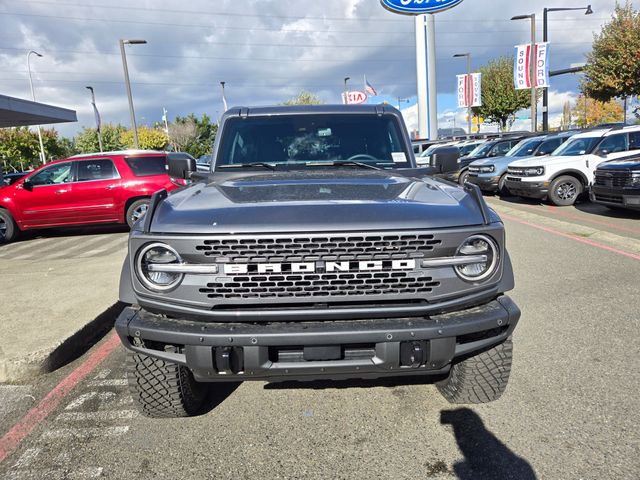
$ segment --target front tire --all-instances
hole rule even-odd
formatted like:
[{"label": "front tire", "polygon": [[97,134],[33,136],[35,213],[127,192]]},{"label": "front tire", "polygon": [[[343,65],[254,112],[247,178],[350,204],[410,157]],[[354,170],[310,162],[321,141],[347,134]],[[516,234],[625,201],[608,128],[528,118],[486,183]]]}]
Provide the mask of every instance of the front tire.
[{"label": "front tire", "polygon": [[583,185],[577,178],[565,175],[557,178],[552,181],[549,187],[548,199],[554,206],[568,206],[573,205],[578,197],[583,191]]},{"label": "front tire", "polygon": [[509,196],[511,195],[507,188],[506,187],[506,173],[500,177],[498,184],[497,191],[498,196]]},{"label": "front tire", "polygon": [[436,384],[439,391],[450,404],[475,404],[486,403],[496,400],[501,397],[507,386],[512,366],[513,344],[510,336],[505,342],[479,354],[468,358],[452,366],[448,378]]},{"label": "front tire", "polygon": [[469,174],[468,170],[464,170],[466,171],[461,172],[458,179],[459,185],[464,186]]},{"label": "front tire", "polygon": [[0,209],[0,244],[5,243],[9,243],[13,241],[18,236],[19,230],[13,218],[9,212],[3,209]]},{"label": "front tire", "polygon": [[[199,413],[208,391],[208,385],[196,382],[192,374],[186,367],[147,356],[143,354],[127,351],[126,367],[129,390],[140,411],[146,416],[156,418],[169,418],[193,416]],[[167,346],[164,351],[175,352],[175,347]]]},{"label": "front tire", "polygon": [[128,208],[126,214],[126,222],[131,229],[135,223],[147,212],[150,201],[149,199],[143,199],[133,202]]}]

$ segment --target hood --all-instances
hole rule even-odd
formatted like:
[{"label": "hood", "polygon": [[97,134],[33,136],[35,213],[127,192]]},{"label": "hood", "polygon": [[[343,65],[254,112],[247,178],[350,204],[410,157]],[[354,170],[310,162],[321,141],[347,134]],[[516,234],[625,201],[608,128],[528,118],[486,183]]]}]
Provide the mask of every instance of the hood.
[{"label": "hood", "polygon": [[632,159],[622,160],[615,160],[609,161],[602,163],[598,166],[598,170],[640,170],[640,157],[636,157]]},{"label": "hood", "polygon": [[509,163],[509,166],[518,167],[547,166],[551,165],[571,163],[576,164],[584,161],[585,157],[583,154],[579,156],[540,156],[526,157]]},{"label": "hood", "polygon": [[217,173],[209,178],[210,183],[199,183],[173,192],[156,209],[151,227],[153,233],[229,233],[342,231],[432,228],[478,225],[482,224],[483,220],[479,205],[461,188],[429,178],[422,179],[408,178],[389,171],[364,171],[348,169],[333,169],[328,171],[244,173]]}]

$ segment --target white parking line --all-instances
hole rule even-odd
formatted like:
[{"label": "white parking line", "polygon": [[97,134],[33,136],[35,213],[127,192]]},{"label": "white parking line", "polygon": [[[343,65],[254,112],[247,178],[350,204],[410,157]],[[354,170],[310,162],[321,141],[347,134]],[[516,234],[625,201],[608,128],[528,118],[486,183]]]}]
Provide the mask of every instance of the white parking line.
[{"label": "white parking line", "polygon": [[41,437],[43,439],[87,439],[101,437],[115,437],[120,436],[128,432],[130,426],[116,426],[114,427],[99,427],[77,428],[67,428],[55,430],[49,430],[44,432]]},{"label": "white parking line", "polygon": [[38,447],[32,447],[34,448],[29,448],[21,455],[12,468],[17,469],[26,468],[30,466],[41,451],[42,449]]},{"label": "white parking line", "polygon": [[96,380],[106,379],[110,374],[111,373],[111,369],[106,368],[99,371],[98,374],[95,375],[94,378]]},{"label": "white parking line", "polygon": [[103,475],[103,467],[85,467],[77,468],[75,467],[66,469],[64,468],[59,469],[33,470],[16,470],[12,471],[7,474],[7,480],[22,480],[33,479],[42,480],[40,479],[55,480],[61,479],[70,480],[81,480],[89,478],[97,478]]},{"label": "white parking line", "polygon": [[87,386],[94,387],[102,387],[125,386],[127,385],[127,379],[106,379],[104,380],[92,380],[87,382]]},{"label": "white parking line", "polygon": [[45,255],[49,259],[72,257],[78,256],[79,254],[84,253],[90,249],[95,245],[104,243],[111,237],[108,235],[99,235],[101,236],[89,237],[78,237],[75,245],[69,247],[62,251]]},{"label": "white parking line", "polygon": [[113,240],[102,245],[100,249],[95,249],[84,252],[78,255],[74,255],[73,258],[84,258],[93,256],[113,250],[114,251],[123,250],[127,247],[128,237],[123,237],[119,236]]},{"label": "white parking line", "polygon": [[93,391],[82,394],[69,403],[65,408],[65,410],[72,410],[77,409],[87,402],[97,398],[101,406],[105,404],[111,403],[115,400],[117,396],[115,392],[106,391],[104,392]]},{"label": "white parking line", "polygon": [[138,412],[134,410],[121,410],[119,411],[103,411],[81,412],[63,412],[56,417],[57,421],[71,422],[76,421],[108,421],[130,419],[138,416]]}]

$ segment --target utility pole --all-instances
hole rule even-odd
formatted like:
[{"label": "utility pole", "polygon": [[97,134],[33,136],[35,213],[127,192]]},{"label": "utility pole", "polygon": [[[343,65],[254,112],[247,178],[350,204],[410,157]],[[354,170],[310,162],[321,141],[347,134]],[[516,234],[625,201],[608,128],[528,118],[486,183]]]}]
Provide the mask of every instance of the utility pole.
[{"label": "utility pole", "polygon": [[[39,57],[44,56],[33,50],[30,50],[27,55],[27,62],[30,87],[32,98],[34,102],[36,101],[35,96],[30,66],[30,56],[32,53]],[[42,164],[46,164],[46,156],[44,148],[40,125],[36,125],[39,140],[40,150],[40,157]]]},{"label": "utility pole", "polygon": [[125,84],[127,92],[132,127],[133,131],[135,148],[139,150],[139,142],[132,96],[125,50],[124,44],[147,44],[146,40],[126,40],[120,39],[119,41],[123,65]]},{"label": "utility pole", "polygon": [[102,154],[103,150],[103,146],[101,132],[101,121],[99,113],[96,105],[95,98],[94,89],[90,86],[85,86],[91,93],[92,100],[91,102],[94,110],[94,114],[96,122],[96,126],[99,144],[99,149]]}]

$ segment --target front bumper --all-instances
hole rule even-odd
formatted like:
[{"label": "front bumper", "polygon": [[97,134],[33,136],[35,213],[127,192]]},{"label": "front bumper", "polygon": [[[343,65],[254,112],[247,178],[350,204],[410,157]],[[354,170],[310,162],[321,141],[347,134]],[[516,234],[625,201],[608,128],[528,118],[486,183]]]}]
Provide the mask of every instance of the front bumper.
[{"label": "front bumper", "polygon": [[547,197],[548,193],[548,185],[542,181],[526,181],[518,177],[514,177],[506,176],[505,185],[511,194],[518,196],[539,199],[543,199]]},{"label": "front bumper", "polygon": [[617,188],[617,189],[598,186],[595,185],[591,187],[589,196],[592,202],[599,203],[606,205],[636,210],[640,210],[640,188],[627,189]]},{"label": "front bumper", "polygon": [[[126,349],[189,367],[198,381],[291,380],[339,379],[446,373],[454,359],[501,343],[512,333],[520,317],[520,310],[508,296],[501,296],[485,304],[460,311],[425,317],[341,321],[311,321],[256,323],[219,323],[172,319],[137,308],[126,308],[116,320],[116,329]],[[180,347],[178,353],[166,352],[163,347],[168,344]]]},{"label": "front bumper", "polygon": [[481,190],[486,191],[494,192],[498,190],[498,185],[500,180],[500,176],[493,176],[479,175],[476,173],[469,173],[467,180],[469,182],[478,185]]}]

